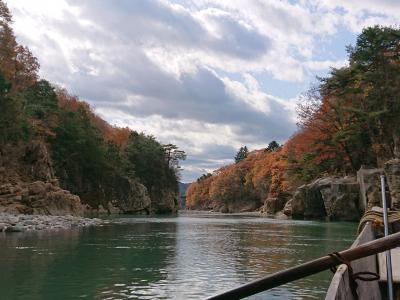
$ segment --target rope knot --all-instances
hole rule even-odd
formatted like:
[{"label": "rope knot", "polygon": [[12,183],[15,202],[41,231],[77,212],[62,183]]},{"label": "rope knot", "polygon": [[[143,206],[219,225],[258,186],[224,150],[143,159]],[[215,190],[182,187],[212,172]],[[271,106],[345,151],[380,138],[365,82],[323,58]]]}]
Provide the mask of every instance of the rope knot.
[{"label": "rope knot", "polygon": [[[354,273],[354,271],[351,265],[350,261],[345,260],[341,255],[339,252],[333,252],[327,255],[334,259],[337,265],[344,264],[347,266],[348,270],[350,287],[353,295],[354,300],[355,299],[360,299],[358,298],[357,289],[358,285],[356,281],[356,280],[367,281],[372,281],[379,280],[380,276],[376,273],[367,271],[363,271]],[[329,269],[334,273],[337,271],[337,268],[338,267],[334,266]]]}]

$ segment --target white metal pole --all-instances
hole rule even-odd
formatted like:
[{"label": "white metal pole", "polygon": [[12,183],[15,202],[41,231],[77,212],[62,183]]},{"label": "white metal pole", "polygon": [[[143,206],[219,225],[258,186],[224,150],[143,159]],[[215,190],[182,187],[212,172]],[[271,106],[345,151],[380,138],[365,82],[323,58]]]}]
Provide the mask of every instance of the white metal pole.
[{"label": "white metal pole", "polygon": [[[381,180],[382,202],[383,213],[384,221],[384,233],[385,237],[389,235],[388,228],[389,230],[388,217],[387,207],[386,196],[385,179],[384,175],[380,175]],[[389,300],[393,300],[394,299],[393,292],[393,281],[392,272],[391,253],[389,249],[387,252],[386,250],[386,268],[387,272],[388,290],[388,298]]]}]

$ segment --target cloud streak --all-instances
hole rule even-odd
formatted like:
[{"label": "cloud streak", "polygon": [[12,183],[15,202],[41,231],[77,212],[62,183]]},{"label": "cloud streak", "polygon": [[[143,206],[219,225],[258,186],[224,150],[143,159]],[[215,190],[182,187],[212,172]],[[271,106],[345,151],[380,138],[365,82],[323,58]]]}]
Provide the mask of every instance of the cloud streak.
[{"label": "cloud streak", "polygon": [[[391,24],[399,22],[400,6],[396,1],[333,1],[321,0],[317,1],[201,0],[141,0],[133,1],[89,0],[85,1],[71,0],[15,0],[7,1],[14,15],[17,38],[32,49],[42,64],[41,75],[49,80],[65,87],[87,101],[109,122],[155,135],[163,142],[174,142],[188,153],[188,159],[184,164],[183,181],[190,181],[202,174],[232,161],[236,149],[245,144],[251,148],[264,147],[273,139],[283,143],[295,130],[295,104],[299,92],[293,86],[306,88],[316,75],[326,74],[330,67],[340,67],[346,63],[344,51],[329,49],[330,45],[340,43],[343,34],[354,37],[367,24]],[[284,83],[290,96],[284,99],[273,94],[275,82]]]}]

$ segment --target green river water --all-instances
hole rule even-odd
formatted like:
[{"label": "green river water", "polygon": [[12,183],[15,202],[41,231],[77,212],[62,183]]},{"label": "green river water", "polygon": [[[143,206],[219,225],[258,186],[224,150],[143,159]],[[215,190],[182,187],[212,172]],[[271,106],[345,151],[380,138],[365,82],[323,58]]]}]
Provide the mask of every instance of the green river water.
[{"label": "green river water", "polygon": [[[257,217],[207,214],[183,214],[176,217],[148,217],[126,216],[114,220],[116,224],[80,229],[19,233],[0,233],[0,299],[201,299],[259,277],[299,264],[335,250],[340,250],[349,246],[355,238],[356,223],[333,223],[309,221],[284,221]],[[251,299],[323,299],[332,276],[331,271],[327,271],[249,298]]]}]

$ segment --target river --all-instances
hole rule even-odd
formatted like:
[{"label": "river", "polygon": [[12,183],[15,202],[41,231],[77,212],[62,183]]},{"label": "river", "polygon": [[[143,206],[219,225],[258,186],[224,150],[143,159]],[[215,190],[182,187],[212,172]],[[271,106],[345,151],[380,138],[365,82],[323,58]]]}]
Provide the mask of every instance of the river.
[{"label": "river", "polygon": [[[261,217],[182,213],[177,217],[144,217],[126,216],[114,219],[115,223],[108,225],[81,229],[18,233],[0,233],[0,299],[185,299],[200,299],[259,277],[299,264],[335,250],[340,250],[349,246],[355,237],[356,223],[334,223],[310,221],[275,220]],[[330,270],[254,296],[249,299],[323,299],[332,275]]]}]

